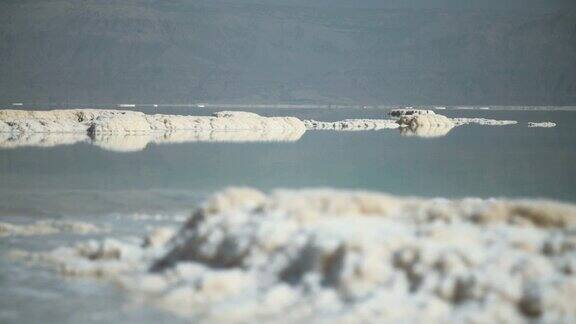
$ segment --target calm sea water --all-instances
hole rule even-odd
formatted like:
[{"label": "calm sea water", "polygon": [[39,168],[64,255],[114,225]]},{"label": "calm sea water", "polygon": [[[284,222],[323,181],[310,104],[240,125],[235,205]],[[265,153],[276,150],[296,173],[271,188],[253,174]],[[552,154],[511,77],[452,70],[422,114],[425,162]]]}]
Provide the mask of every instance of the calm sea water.
[{"label": "calm sea water", "polygon": [[[308,131],[297,142],[249,143],[193,143],[150,145],[141,151],[124,153],[107,151],[87,143],[46,148],[26,148],[0,149],[0,221],[25,223],[48,217],[74,219],[111,225],[113,230],[108,236],[140,235],[158,222],[137,222],[121,215],[137,212],[152,213],[174,213],[191,210],[201,199],[212,192],[228,186],[249,186],[267,190],[274,188],[330,187],[375,190],[393,194],[433,197],[511,197],[544,198],[576,202],[576,111],[526,111],[446,110],[441,113],[454,117],[479,117],[517,120],[519,124],[508,126],[461,126],[439,138],[405,137],[396,130],[350,132]],[[147,308],[123,304],[124,296],[112,285],[89,280],[63,280],[49,271],[13,263],[0,257],[0,322],[99,322],[119,321],[151,323],[174,318]],[[252,111],[269,116],[293,116],[328,121],[350,118],[387,118],[385,109],[257,109]],[[86,238],[72,235],[0,238],[0,253],[15,248],[34,250],[48,249]],[[210,114],[215,110],[175,108],[161,111],[176,114]],[[527,121],[552,121],[558,123],[556,128],[527,128]]]},{"label": "calm sea water", "polygon": [[[190,196],[203,196],[227,186],[250,186],[266,190],[279,187],[293,188],[327,186],[341,188],[357,188],[389,192],[393,194],[439,197],[540,197],[572,201],[576,200],[576,112],[557,111],[445,111],[446,115],[519,120],[518,126],[464,126],[453,129],[447,136],[439,138],[404,137],[396,130],[366,131],[358,132],[308,131],[297,142],[249,143],[190,143],[167,145],[149,145],[144,151],[125,153],[107,151],[87,143],[49,148],[20,148],[0,151],[0,213],[35,213],[98,212],[127,210],[155,208],[160,211],[166,208],[186,207]],[[254,110],[263,115],[288,115],[321,120],[338,120],[346,118],[386,118],[386,111],[358,109],[318,110],[306,109],[294,110],[280,109],[276,110]],[[554,128],[527,128],[526,121],[554,121],[559,125]],[[169,113],[210,114],[210,110],[172,109]]]}]

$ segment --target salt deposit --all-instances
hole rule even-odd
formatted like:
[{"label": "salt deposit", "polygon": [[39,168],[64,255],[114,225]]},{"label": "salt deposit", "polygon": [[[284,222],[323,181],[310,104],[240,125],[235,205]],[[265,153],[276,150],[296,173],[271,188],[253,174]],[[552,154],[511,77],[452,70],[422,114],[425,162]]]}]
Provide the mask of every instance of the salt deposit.
[{"label": "salt deposit", "polygon": [[512,125],[517,124],[517,121],[509,120],[498,120],[482,118],[452,118],[452,119],[456,126],[470,124],[475,124],[489,126],[499,126]]},{"label": "salt deposit", "polygon": [[139,299],[143,298],[154,305],[201,322],[234,322],[261,321],[282,323],[299,321],[332,323],[385,322],[522,322],[535,319],[545,322],[572,322],[576,320],[576,205],[536,200],[464,199],[460,200],[405,198],[370,192],[323,189],[309,190],[280,190],[267,194],[247,187],[220,191],[201,206],[174,236],[169,229],[158,230],[144,240],[123,242],[115,240],[92,241],[73,247],[63,247],[47,253],[13,253],[17,257],[49,265],[67,275],[95,275],[113,279]]},{"label": "salt deposit", "polygon": [[528,122],[528,127],[537,127],[548,128],[555,127],[556,125],[556,123],[552,122]]},{"label": "salt deposit", "polygon": [[98,233],[102,231],[100,227],[89,223],[74,221],[50,220],[42,220],[31,224],[13,224],[5,222],[0,222],[0,237],[7,236],[24,236],[45,235],[49,235],[62,233],[89,234]]},{"label": "salt deposit", "polygon": [[443,125],[423,127],[418,127],[414,128],[410,127],[400,127],[400,134],[403,136],[412,137],[431,138],[442,137],[447,135],[454,127],[449,124],[443,124]]},{"label": "salt deposit", "polygon": [[[404,125],[413,124],[427,125],[434,124],[442,128],[451,127],[469,124],[475,124],[491,126],[513,125],[517,123],[517,121],[507,120],[500,120],[481,118],[448,118],[444,116],[436,114],[433,110],[407,109],[395,109],[390,112],[391,116],[400,118],[399,122]],[[446,119],[450,119],[451,123],[447,122]]]},{"label": "salt deposit", "polygon": [[302,121],[294,117],[263,117],[251,112],[229,111],[218,112],[210,116],[147,115],[141,112],[133,111],[82,109],[71,110],[35,111],[11,110],[0,110],[0,147],[5,148],[28,146],[40,146],[45,147],[83,142],[91,143],[108,150],[127,152],[142,150],[151,143],[215,142],[296,141],[308,130],[362,131],[401,128],[402,135],[425,137],[438,137],[446,135],[453,127],[473,123],[484,125],[513,125],[517,121],[497,120],[478,118],[450,118],[437,114],[430,110],[406,109],[391,110],[390,114],[400,119],[348,119],[331,122],[311,120]]},{"label": "salt deposit", "polygon": [[197,142],[249,142],[296,141],[305,133],[306,128],[300,120],[292,117],[262,117],[256,114],[244,112],[218,112],[211,116],[190,116],[146,115],[139,112],[125,111],[87,110],[36,111],[0,110],[0,148],[11,148],[31,146],[38,147],[48,147],[86,142],[91,143],[107,150],[126,152],[142,150],[150,144]]},{"label": "salt deposit", "polygon": [[399,127],[395,120],[373,119],[347,119],[342,121],[330,122],[325,122],[313,120],[305,120],[303,121],[306,126],[307,130],[333,130],[356,131],[371,130],[390,129],[394,129]]},{"label": "salt deposit", "polygon": [[435,112],[431,110],[411,109],[394,109],[389,112],[389,116],[398,117],[406,116],[425,115],[433,115],[436,113]]},{"label": "salt deposit", "polygon": [[0,132],[7,133],[86,133],[90,134],[109,133],[145,133],[157,131],[162,132],[181,130],[211,131],[256,130],[266,131],[273,130],[306,130],[304,125],[299,119],[292,117],[263,117],[253,113],[243,112],[219,112],[211,116],[184,116],[155,114],[149,115],[135,111],[84,109],[71,109],[69,110],[35,111],[13,110],[0,110]]},{"label": "salt deposit", "polygon": [[440,127],[444,128],[449,127],[454,127],[454,124],[451,119],[446,117],[442,115],[432,114],[423,114],[421,115],[408,115],[401,117],[398,121],[399,125],[410,127],[415,129],[421,127],[431,128],[432,127]]}]

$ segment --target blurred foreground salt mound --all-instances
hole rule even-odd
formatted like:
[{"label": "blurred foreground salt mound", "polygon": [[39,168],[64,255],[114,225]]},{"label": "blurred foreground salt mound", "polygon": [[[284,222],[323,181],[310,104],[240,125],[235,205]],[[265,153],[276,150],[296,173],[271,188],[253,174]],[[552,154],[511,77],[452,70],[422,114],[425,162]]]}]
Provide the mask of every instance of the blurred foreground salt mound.
[{"label": "blurred foreground salt mound", "polygon": [[261,321],[281,323],[303,321],[349,323],[368,322],[520,322],[535,318],[545,322],[574,322],[576,316],[576,206],[551,201],[466,199],[460,200],[403,198],[370,192],[322,190],[275,191],[268,195],[253,189],[242,188],[220,191],[194,213],[175,235],[168,229],[159,229],[141,242],[95,241],[42,254],[21,253],[20,257],[51,265],[65,274],[105,276],[117,281],[137,298],[200,322],[233,322]]}]

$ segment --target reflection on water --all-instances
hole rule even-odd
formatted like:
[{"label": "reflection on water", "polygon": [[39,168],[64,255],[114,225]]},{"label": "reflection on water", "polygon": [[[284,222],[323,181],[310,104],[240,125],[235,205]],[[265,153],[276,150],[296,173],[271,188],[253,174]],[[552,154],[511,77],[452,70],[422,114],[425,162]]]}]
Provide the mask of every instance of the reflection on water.
[{"label": "reflection on water", "polygon": [[[226,142],[233,143],[256,142],[291,142],[298,141],[307,130],[301,129],[289,129],[278,128],[267,130],[251,130],[251,129],[231,131],[185,130],[164,132],[132,133],[56,133],[41,133],[16,132],[14,133],[0,132],[0,149],[6,149],[24,147],[44,147],[44,148],[81,143],[88,143],[109,151],[122,152],[134,152],[143,150],[150,144],[167,144],[201,142]],[[397,128],[401,135],[430,138],[445,136],[455,126],[451,125],[442,125],[428,124],[426,125],[414,125]],[[334,131],[343,131],[352,130],[356,131],[371,130],[381,130],[375,126],[367,128],[350,128],[334,129]],[[364,124],[367,120],[362,120]]]},{"label": "reflection on water", "polygon": [[[279,187],[301,188],[321,186],[368,189],[404,195],[455,197],[469,196],[542,197],[574,201],[576,196],[575,133],[572,126],[576,121],[576,112],[457,112],[455,116],[518,120],[519,124],[501,127],[470,125],[453,128],[443,136],[431,140],[402,136],[398,130],[388,130],[357,132],[309,131],[304,134],[283,134],[273,137],[258,133],[250,133],[240,137],[235,133],[206,133],[201,136],[193,133],[175,137],[96,137],[79,143],[46,148],[22,147],[0,150],[0,209],[5,212],[41,214],[47,205],[51,212],[113,211],[115,206],[122,211],[151,209],[156,211],[173,207],[190,208],[190,197],[202,196],[231,185],[244,185],[266,190]],[[302,119],[341,120],[352,117],[382,118],[387,112],[374,110],[337,111],[331,110],[282,112]],[[73,136],[56,139],[38,137],[36,133],[27,141],[49,146],[57,142],[73,143],[78,139]],[[531,120],[553,120],[559,125],[555,129],[529,128],[525,124]],[[428,136],[446,131],[435,129],[417,134]],[[118,150],[133,150],[131,154],[116,154]],[[179,143],[170,145],[145,145],[166,142]],[[232,142],[240,138],[247,141],[240,143]],[[293,142],[277,142],[278,138]],[[78,202],[78,207],[72,208],[74,201]]]},{"label": "reflection on water", "polygon": [[[31,134],[0,138],[3,147],[0,151],[0,217],[3,222],[31,225],[41,219],[77,220],[112,229],[107,238],[141,237],[151,227],[180,225],[175,219],[154,217],[160,215],[187,215],[197,203],[214,191],[233,185],[254,187],[267,191],[273,188],[333,187],[375,190],[400,195],[447,197],[477,196],[482,197],[540,197],[576,201],[576,151],[575,112],[445,111],[449,117],[480,117],[518,120],[520,124],[503,127],[469,125],[450,129],[411,129],[356,132],[310,131],[305,134],[274,134],[225,132],[156,134],[148,136],[96,136],[91,138],[81,134]],[[117,323],[180,323],[184,320],[142,305],[129,305],[116,286],[88,280],[64,280],[55,274],[0,257],[0,281],[4,284],[0,293],[0,322]],[[0,254],[15,247],[29,251],[49,250],[99,236],[95,233],[85,237],[64,234],[47,237],[3,237]],[[349,110],[307,110],[257,111],[263,115],[291,115],[301,119],[342,120],[349,118],[385,119],[387,111],[361,109]],[[528,128],[526,122],[549,119],[559,125],[551,129]],[[165,113],[211,114],[213,111],[176,109]],[[425,141],[415,136],[436,137]],[[147,145],[151,144],[173,143],[169,145]]]},{"label": "reflection on water", "polygon": [[455,126],[451,124],[443,124],[441,125],[430,125],[415,127],[410,126],[399,128],[400,134],[404,136],[413,136],[425,138],[429,138],[442,137],[447,135]]},{"label": "reflection on water", "polygon": [[[167,144],[201,142],[229,142],[233,143],[254,142],[291,142],[298,141],[306,131],[302,129],[293,129],[273,128],[266,130],[218,131],[200,130],[188,130],[134,134],[126,133],[101,133],[95,135],[91,133],[14,133],[0,132],[0,149],[27,147],[51,147],[84,143],[88,143],[109,151],[124,152],[134,152],[143,150],[150,144]],[[389,115],[387,110],[376,110],[354,109],[350,110],[338,109],[315,109],[307,110],[282,111],[282,113],[295,116],[311,124],[314,129],[327,129],[339,131],[351,130],[362,131],[366,130],[377,131],[384,131],[397,128],[397,132],[404,136],[428,138],[445,137],[455,126],[450,124],[427,123],[421,124],[414,123],[398,128],[386,123],[392,120],[382,118]],[[193,114],[199,116],[212,115],[214,111],[206,110],[199,110],[165,109],[167,114],[180,115]],[[481,118],[455,118],[458,125],[476,120],[482,120],[486,125],[491,125]],[[339,122],[315,122],[314,118],[326,120],[343,120]],[[498,124],[502,122],[497,120],[486,120]],[[276,112],[272,110],[268,115],[273,117]],[[454,117],[453,111],[448,113],[449,117]],[[501,112],[489,112],[488,114],[501,114]],[[345,123],[347,127],[341,127],[341,123]],[[463,115],[458,113],[456,117]]]},{"label": "reflection on water", "polygon": [[[306,130],[298,129],[276,129],[267,131],[255,130],[223,131],[190,131],[186,130],[166,132],[153,132],[141,134],[117,133],[86,134],[80,133],[0,133],[0,149],[7,149],[23,147],[42,147],[46,148],[81,143],[88,143],[109,151],[122,152],[131,152],[142,151],[150,144],[172,144],[181,143],[204,142],[241,143],[250,142],[291,142],[298,141],[304,134]],[[398,127],[399,133],[405,136],[430,137],[441,137],[446,135],[453,127],[439,127],[435,126],[413,127]]]},{"label": "reflection on water", "polygon": [[299,140],[305,131],[300,129],[276,129],[267,131],[255,130],[225,131],[187,131],[153,132],[142,134],[128,134],[108,133],[98,134],[68,133],[0,133],[0,148],[37,147],[50,147],[83,143],[89,143],[106,150],[121,152],[131,152],[144,150],[150,144],[167,144],[197,142],[234,142],[238,143],[247,142],[290,142]]},{"label": "reflection on water", "polygon": [[0,133],[0,148],[36,147],[51,147],[63,145],[70,145],[82,142],[88,141],[89,137],[85,134],[81,133]]},{"label": "reflection on water", "polygon": [[162,133],[151,133],[139,135],[123,134],[97,134],[91,137],[91,143],[103,149],[112,151],[125,152],[139,151],[144,149],[150,144],[170,144],[200,142],[223,142],[234,143],[257,142],[291,142],[299,140],[305,131],[297,129],[283,130],[285,129],[277,129],[268,131],[251,130],[229,131],[177,131]]}]

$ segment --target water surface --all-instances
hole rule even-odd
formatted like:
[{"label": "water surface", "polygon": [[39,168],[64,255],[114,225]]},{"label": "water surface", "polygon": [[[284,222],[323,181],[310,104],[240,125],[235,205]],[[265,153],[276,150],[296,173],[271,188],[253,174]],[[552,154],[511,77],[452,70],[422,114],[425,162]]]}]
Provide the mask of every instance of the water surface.
[{"label": "water surface", "polygon": [[[215,143],[205,142],[153,145],[137,152],[115,152],[87,143],[42,148],[34,147],[0,149],[0,222],[27,223],[46,218],[76,219],[111,226],[112,231],[104,235],[113,237],[140,236],[160,222],[152,220],[135,220],[133,213],[187,214],[202,199],[213,192],[228,186],[252,186],[266,191],[275,188],[330,187],[384,191],[392,194],[450,198],[475,197],[544,198],[576,202],[576,111],[445,110],[441,113],[454,117],[479,117],[517,120],[519,124],[508,126],[464,126],[455,128],[444,137],[426,138],[402,136],[398,130],[362,131],[358,132],[308,131],[299,140],[292,142]],[[127,302],[124,295],[113,285],[85,279],[65,280],[50,271],[13,262],[0,257],[0,322],[38,323],[117,322],[151,323],[178,320],[169,315]],[[254,109],[258,114],[270,116],[282,115],[329,121],[351,118],[387,118],[385,109]],[[0,250],[2,254],[12,249],[44,250],[86,239],[77,235],[54,235],[39,237],[18,237],[0,238]],[[170,108],[161,112],[175,114],[211,114],[212,109]],[[558,123],[556,128],[527,128],[527,121],[552,121]],[[165,221],[168,225],[179,226],[177,221]]]}]

